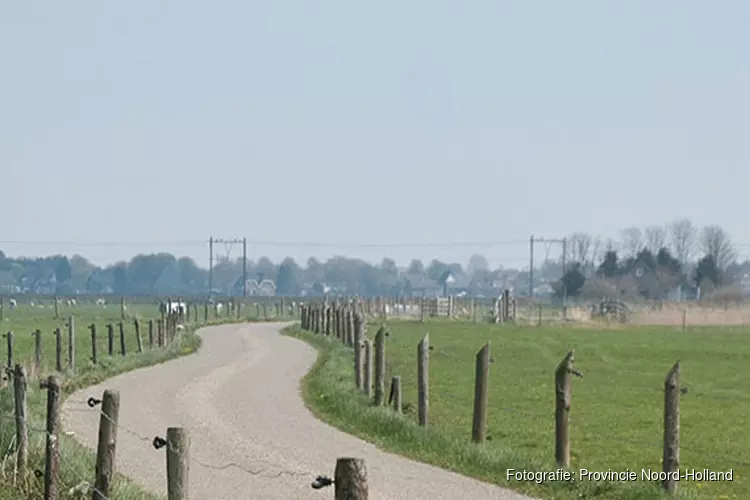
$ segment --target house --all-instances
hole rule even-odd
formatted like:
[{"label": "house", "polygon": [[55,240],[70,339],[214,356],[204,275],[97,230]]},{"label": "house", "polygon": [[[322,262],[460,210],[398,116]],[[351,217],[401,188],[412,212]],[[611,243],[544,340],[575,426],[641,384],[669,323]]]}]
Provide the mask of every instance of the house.
[{"label": "house", "polygon": [[20,288],[18,284],[12,271],[7,270],[5,271],[0,271],[0,294],[15,294],[20,292]]},{"label": "house", "polygon": [[437,296],[441,295],[441,285],[436,281],[420,275],[411,275],[407,274],[402,276],[403,282],[403,290],[405,296]]},{"label": "house", "polygon": [[445,297],[452,295],[467,294],[471,291],[472,285],[472,281],[470,277],[463,275],[459,275],[449,270],[443,273],[439,278],[437,282],[442,289],[442,295]]},{"label": "house", "polygon": [[274,281],[270,279],[262,279],[258,280],[254,279],[247,279],[246,284],[247,296],[276,296],[276,286]]}]

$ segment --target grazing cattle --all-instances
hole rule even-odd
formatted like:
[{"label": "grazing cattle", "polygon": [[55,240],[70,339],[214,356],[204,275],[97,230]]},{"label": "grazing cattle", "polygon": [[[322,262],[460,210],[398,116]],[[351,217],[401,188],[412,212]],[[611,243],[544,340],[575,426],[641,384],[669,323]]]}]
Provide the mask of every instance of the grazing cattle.
[{"label": "grazing cattle", "polygon": [[174,314],[187,315],[187,305],[183,302],[162,302],[159,306],[159,312],[167,314]]},{"label": "grazing cattle", "polygon": [[76,300],[74,299],[68,299],[64,302],[66,302],[66,305],[72,307],[76,305]]},{"label": "grazing cattle", "polygon": [[96,305],[100,306],[104,306],[106,303],[105,299],[101,298],[100,298],[96,300]]},{"label": "grazing cattle", "polygon": [[11,309],[15,309],[17,306],[17,302],[15,299],[11,298],[10,300],[9,298],[9,304]]},{"label": "grazing cattle", "polygon": [[220,302],[219,302],[215,304],[215,310],[217,314],[219,314],[223,308],[223,304]]}]

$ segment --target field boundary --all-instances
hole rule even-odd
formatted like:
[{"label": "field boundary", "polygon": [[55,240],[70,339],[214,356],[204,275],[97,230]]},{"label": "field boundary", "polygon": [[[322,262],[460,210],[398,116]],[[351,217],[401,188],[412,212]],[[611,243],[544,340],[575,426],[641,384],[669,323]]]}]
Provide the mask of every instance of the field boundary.
[{"label": "field boundary", "polygon": [[[553,470],[570,466],[570,443],[567,428],[566,405],[569,411],[571,379],[580,374],[573,365],[573,352],[569,353],[557,368],[559,384],[556,416],[526,415],[519,411],[516,417],[545,418],[558,427],[556,455],[545,463],[537,463],[504,449],[491,461],[481,444],[486,438],[486,375],[489,357],[489,343],[477,353],[477,376],[475,388],[473,442],[454,442],[429,427],[426,408],[418,401],[416,411],[410,407],[412,415],[402,415],[400,377],[396,374],[387,382],[384,377],[386,326],[374,332],[374,341],[367,337],[366,316],[356,309],[323,303],[303,307],[300,325],[287,328],[284,333],[308,342],[319,351],[319,359],[301,385],[307,406],[318,417],[339,428],[397,453],[440,466],[456,465],[455,460],[440,459],[452,448],[463,460],[453,470],[526,493],[552,495],[556,498],[578,498],[581,493],[587,498],[660,498],[664,495],[655,484],[622,483],[613,481],[601,482],[588,489],[510,483],[497,473],[503,467],[528,470]],[[675,438],[679,401],[682,390],[679,384],[679,362],[665,370],[665,401],[669,401],[665,426],[667,430],[664,445],[668,473],[678,468],[677,453],[679,443]],[[419,443],[419,448],[410,449],[388,434],[402,437],[406,431]],[[695,498],[696,492],[679,489],[677,498]],[[663,489],[674,490],[673,481],[660,481]],[[429,339],[424,338],[424,352],[429,353]],[[738,461],[729,457],[719,457],[739,466]],[[472,462],[475,455],[485,462]],[[390,391],[386,391],[386,382],[390,383]],[[425,402],[430,398],[425,394]]]},{"label": "field boundary", "polygon": [[[162,313],[161,318],[144,320],[127,315],[125,304],[121,302],[121,321],[109,321],[103,329],[101,324],[78,325],[79,329],[86,328],[91,334],[89,346],[91,358],[77,367],[74,344],[78,343],[80,353],[81,334],[77,335],[75,321],[72,315],[66,319],[67,332],[56,329],[53,334],[55,338],[54,366],[50,367],[43,358],[40,347],[40,331],[33,332],[37,352],[19,354],[14,347],[14,333],[5,333],[6,361],[4,371],[9,384],[0,390],[0,438],[7,446],[0,468],[0,499],[11,498],[59,498],[51,492],[68,492],[65,498],[75,495],[102,499],[155,499],[161,496],[148,494],[127,478],[116,474],[109,478],[104,492],[94,486],[100,479],[93,473],[94,456],[88,449],[62,432],[60,414],[62,400],[78,390],[101,383],[122,373],[154,365],[197,352],[201,345],[199,329],[226,324],[291,320],[296,312],[276,303],[275,314],[270,314],[265,305],[256,304],[257,317],[241,315],[239,306],[230,305],[222,315],[222,309],[203,304],[194,303],[173,314]],[[104,401],[91,397],[87,405],[93,409]],[[137,347],[132,350],[128,347],[134,336]],[[100,412],[104,421],[107,417],[104,406]],[[206,315],[198,315],[201,304]],[[208,317],[213,308],[214,318]],[[55,307],[55,318],[60,318]]]}]

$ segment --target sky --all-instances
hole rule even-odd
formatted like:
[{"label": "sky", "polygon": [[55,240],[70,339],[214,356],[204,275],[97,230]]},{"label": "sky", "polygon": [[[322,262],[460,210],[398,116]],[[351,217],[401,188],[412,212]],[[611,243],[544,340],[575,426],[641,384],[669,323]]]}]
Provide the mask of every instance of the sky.
[{"label": "sky", "polygon": [[[529,235],[558,238],[576,231],[615,237],[623,227],[659,224],[684,216],[699,224],[721,224],[740,245],[740,255],[750,256],[750,225],[743,206],[750,183],[750,2],[736,0],[588,1],[381,1],[372,4],[340,1],[149,1],[111,2],[82,0],[67,2],[0,2],[0,196],[4,205],[0,249],[11,255],[83,254],[99,265],[129,258],[139,252],[168,251],[208,263],[208,237],[249,238],[248,258],[353,256],[376,262],[386,255],[405,265],[412,257],[466,262],[471,253],[483,253],[493,265],[522,266],[528,262]],[[241,256],[240,246],[217,245],[218,255]],[[559,256],[559,248],[539,246],[537,255]]]}]

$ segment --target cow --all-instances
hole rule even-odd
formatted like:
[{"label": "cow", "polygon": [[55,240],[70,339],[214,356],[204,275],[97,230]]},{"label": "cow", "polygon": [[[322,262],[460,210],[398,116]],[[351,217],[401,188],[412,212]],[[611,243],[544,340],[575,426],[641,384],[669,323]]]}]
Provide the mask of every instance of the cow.
[{"label": "cow", "polygon": [[159,305],[159,312],[166,314],[173,314],[177,313],[183,316],[187,314],[187,305],[183,302],[161,302]]},{"label": "cow", "polygon": [[106,305],[106,303],[105,299],[101,298],[100,298],[96,300],[96,305],[101,306],[103,306],[102,307]]},{"label": "cow", "polygon": [[17,307],[17,303],[16,299],[11,298],[10,300],[9,298],[9,304],[11,309],[15,309]]}]

